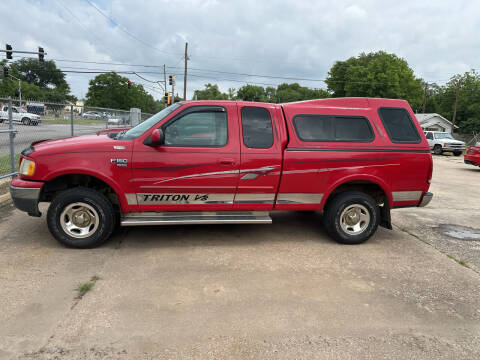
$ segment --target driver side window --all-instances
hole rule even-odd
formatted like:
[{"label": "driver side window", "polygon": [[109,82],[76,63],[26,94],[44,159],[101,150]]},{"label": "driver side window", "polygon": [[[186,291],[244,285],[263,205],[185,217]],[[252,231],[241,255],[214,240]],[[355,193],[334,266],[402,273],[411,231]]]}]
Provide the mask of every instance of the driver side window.
[{"label": "driver side window", "polygon": [[426,138],[432,140],[433,140],[433,134],[431,133],[427,133],[427,134]]},{"label": "driver side window", "polygon": [[165,142],[165,146],[200,147],[220,147],[227,144],[228,136],[227,116],[225,111],[201,111],[189,113],[178,119],[172,123],[168,124],[164,130]]}]

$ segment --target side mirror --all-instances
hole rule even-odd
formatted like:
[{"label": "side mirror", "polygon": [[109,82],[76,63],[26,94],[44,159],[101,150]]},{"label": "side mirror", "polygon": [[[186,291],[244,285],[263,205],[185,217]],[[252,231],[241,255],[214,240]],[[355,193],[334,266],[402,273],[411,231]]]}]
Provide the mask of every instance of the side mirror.
[{"label": "side mirror", "polygon": [[156,147],[154,146],[160,146],[164,144],[164,134],[162,129],[154,129],[150,137],[145,141],[145,145]]}]

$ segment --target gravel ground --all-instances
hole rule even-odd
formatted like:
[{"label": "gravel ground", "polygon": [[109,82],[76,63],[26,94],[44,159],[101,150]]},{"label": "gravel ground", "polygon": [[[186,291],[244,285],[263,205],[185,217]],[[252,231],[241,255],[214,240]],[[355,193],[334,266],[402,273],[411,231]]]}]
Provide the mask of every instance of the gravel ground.
[{"label": "gravel ground", "polygon": [[[475,186],[477,170],[460,164],[458,158],[435,158],[435,173],[432,187],[435,197],[429,208],[394,211],[395,231],[380,229],[372,239],[360,246],[341,246],[330,240],[321,227],[319,214],[294,212],[273,214],[274,225],[235,225],[133,228],[120,231],[102,248],[87,250],[76,250],[63,248],[49,235],[44,218],[31,218],[9,206],[0,210],[0,359],[344,359],[480,359],[480,275],[474,271],[478,258],[475,240],[453,243],[440,226],[479,226],[471,222],[478,207],[478,191]],[[100,277],[85,294],[81,294],[75,289],[95,276]],[[441,251],[469,262],[471,268],[459,264]]]}]

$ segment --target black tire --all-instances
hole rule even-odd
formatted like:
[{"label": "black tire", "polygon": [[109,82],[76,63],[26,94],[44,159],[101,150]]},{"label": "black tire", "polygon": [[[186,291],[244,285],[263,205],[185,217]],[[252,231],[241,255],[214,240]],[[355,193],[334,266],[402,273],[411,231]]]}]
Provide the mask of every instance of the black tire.
[{"label": "black tire", "polygon": [[22,120],[22,124],[24,125],[28,125],[27,126],[31,124],[31,122],[29,118],[23,118]]},{"label": "black tire", "polygon": [[442,145],[437,145],[439,144],[435,145],[433,150],[435,155],[442,155],[443,151],[442,147],[440,146]]},{"label": "black tire", "polygon": [[[377,229],[380,221],[380,210],[375,200],[370,196],[362,192],[356,191],[348,191],[335,195],[333,199],[329,200],[324,210],[323,220],[325,229],[329,235],[339,243],[351,245],[363,243],[373,235]],[[342,227],[341,222],[342,213],[350,207],[361,210],[361,212],[368,212],[369,222],[363,221],[364,225],[359,221],[360,227],[365,226],[363,230],[357,234],[353,234],[349,233]]]},{"label": "black tire", "polygon": [[[88,188],[79,187],[64,191],[59,195],[53,199],[48,210],[47,217],[47,221],[48,227],[52,235],[61,243],[68,247],[79,248],[90,248],[98,246],[104,243],[110,236],[116,225],[116,216],[114,208],[112,204],[106,196],[95,190]],[[93,226],[91,234],[81,238],[73,236],[66,231],[62,225],[62,221],[69,218],[68,209],[73,207],[74,214],[81,213],[83,218],[83,214],[87,213],[91,215],[96,213],[96,217],[87,215],[89,219],[96,219],[95,225],[91,225],[87,222],[87,226],[81,229],[89,229]],[[82,204],[85,206],[77,205],[74,203]],[[70,219],[71,224],[74,219]],[[66,210],[68,214],[64,214]],[[81,210],[86,208],[86,211]]]},{"label": "black tire", "polygon": [[453,153],[455,155],[453,156],[458,156],[462,155],[463,152],[459,151],[457,151]]}]

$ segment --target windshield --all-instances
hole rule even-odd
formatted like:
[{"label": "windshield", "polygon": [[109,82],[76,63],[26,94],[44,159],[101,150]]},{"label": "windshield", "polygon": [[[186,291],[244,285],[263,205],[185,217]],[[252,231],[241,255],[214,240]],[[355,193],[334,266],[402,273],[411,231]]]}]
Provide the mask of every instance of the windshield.
[{"label": "windshield", "polygon": [[119,139],[126,140],[130,140],[135,139],[142,135],[166,117],[177,109],[183,104],[179,103],[175,103],[159,112],[138,125],[132,128],[124,133],[123,132],[116,138]]},{"label": "windshield", "polygon": [[448,133],[436,133],[435,136],[436,139],[453,139],[452,135]]}]

